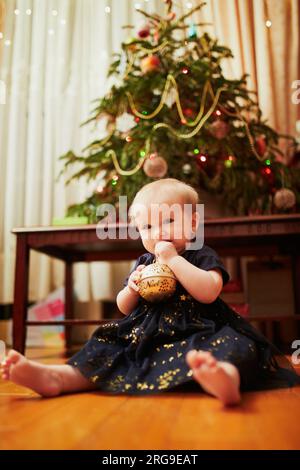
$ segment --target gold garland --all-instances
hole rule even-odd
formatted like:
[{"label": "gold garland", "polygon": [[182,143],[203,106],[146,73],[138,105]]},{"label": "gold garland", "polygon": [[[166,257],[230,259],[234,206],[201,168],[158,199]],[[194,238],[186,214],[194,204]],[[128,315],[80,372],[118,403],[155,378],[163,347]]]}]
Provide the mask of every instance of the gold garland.
[{"label": "gold garland", "polygon": [[256,150],[255,145],[255,143],[248,124],[247,122],[240,112],[236,110],[235,114],[231,112],[221,105],[219,105],[220,109],[224,112],[223,113],[229,115],[227,116],[235,117],[239,118],[243,123],[245,127],[246,134],[248,138],[249,142],[252,152],[257,159],[261,162],[265,160],[266,159],[264,156],[260,156]]},{"label": "gold garland", "polygon": [[146,48],[142,46],[139,46],[139,50],[140,50],[149,54],[153,54],[153,53],[162,51],[166,46],[169,42],[170,41],[166,40],[164,42],[157,46],[153,48]]},{"label": "gold garland", "polygon": [[[138,52],[140,51],[145,52],[150,55],[151,54],[162,51],[170,41],[166,40],[163,43],[153,48],[146,48],[142,46],[139,46],[139,51],[136,52],[131,55],[130,59],[125,71],[124,78],[128,78],[127,77],[131,70]],[[129,47],[133,45],[129,43],[126,47]]]},{"label": "gold garland", "polygon": [[114,124],[113,130],[103,139],[101,141],[97,142],[90,146],[90,149],[97,148],[105,145],[110,139],[114,133],[116,128],[116,127]]},{"label": "gold garland", "polygon": [[[218,104],[221,93],[227,89],[224,87],[219,88],[215,94],[209,81],[206,81],[201,99],[200,109],[194,121],[187,122],[186,125],[190,127],[194,127],[193,131],[185,134],[176,131],[170,125],[163,123],[158,123],[152,127],[154,131],[160,128],[167,128],[172,134],[181,139],[188,139],[193,137],[197,134],[214,111]],[[149,120],[158,115],[165,103],[170,89],[174,87],[176,95],[175,98],[176,106],[181,120],[185,120],[179,96],[178,87],[175,79],[172,75],[168,75],[162,96],[159,104],[153,113],[145,116],[138,111],[135,105],[132,97],[129,91],[127,94],[130,106],[133,114],[140,118]],[[108,150],[105,155],[107,157],[111,156],[113,163],[118,174],[126,176],[130,176],[136,173],[143,165],[149,153],[150,147],[150,140],[147,138],[145,146],[145,156],[141,158],[136,166],[131,170],[123,170],[120,165],[116,154],[113,149]],[[219,108],[226,114],[230,116],[239,118],[243,122],[252,152],[261,163],[266,158],[260,156],[255,149],[255,143],[250,131],[248,124],[240,112],[236,111],[235,113],[230,112],[219,103]],[[203,117],[207,93],[209,93],[213,100],[213,102],[206,114]],[[109,140],[115,129],[101,143],[107,142]]]},{"label": "gold garland", "polygon": [[[151,144],[150,139],[149,137],[146,141],[145,146],[145,155],[144,157],[140,157],[140,159],[137,165],[131,170],[123,170],[120,165],[115,151],[112,149],[108,150],[105,155],[106,157],[110,157],[111,155],[113,163],[118,174],[125,176],[130,176],[136,173],[143,165],[143,164],[149,153]],[[122,153],[123,154],[124,150]]]},{"label": "gold garland", "polygon": [[[174,88],[175,90],[175,100],[178,113],[181,121],[186,121],[181,104],[179,94],[177,82],[173,76],[170,73],[167,77],[166,81],[159,105],[157,107],[151,114],[145,115],[139,112],[136,107],[132,96],[130,92],[126,92],[128,99],[129,103],[132,113],[136,116],[142,119],[149,120],[153,118],[158,115],[161,110],[166,103],[170,90]],[[203,116],[207,93],[209,92],[215,100],[215,96],[210,82],[207,80],[205,83],[204,88],[201,99],[201,103],[199,111],[196,117],[193,121],[186,122],[187,127],[195,127],[199,123]],[[226,88],[220,88],[217,92],[218,98],[221,92]]]},{"label": "gold garland", "polygon": [[160,128],[167,128],[178,138],[183,139],[187,139],[191,138],[196,135],[206,122],[214,111],[218,103],[221,94],[226,88],[222,87],[217,90],[216,96],[215,94],[214,96],[214,100],[212,104],[206,114],[202,117],[197,125],[194,129],[194,130],[186,134],[175,131],[170,125],[163,123],[159,123],[154,126],[153,129],[156,130]]}]

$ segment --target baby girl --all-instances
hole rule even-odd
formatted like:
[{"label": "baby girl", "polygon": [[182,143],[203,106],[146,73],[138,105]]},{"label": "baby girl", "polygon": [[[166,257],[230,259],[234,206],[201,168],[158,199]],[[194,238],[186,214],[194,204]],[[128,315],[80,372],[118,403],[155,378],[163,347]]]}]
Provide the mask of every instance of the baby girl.
[{"label": "baby girl", "polygon": [[[229,276],[215,251],[204,244],[200,249],[194,242],[201,219],[197,210],[198,194],[193,188],[178,180],[168,178],[155,181],[144,186],[136,195],[130,209],[130,217],[138,230],[146,252],[137,259],[131,272],[117,298],[118,308],[126,317],[100,325],[85,346],[63,365],[44,365],[27,359],[12,349],[1,365],[2,377],[30,388],[43,396],[50,397],[65,393],[93,390],[98,390],[106,393],[140,395],[182,390],[203,391],[217,398],[225,405],[238,404],[241,398],[240,390],[293,386],[300,381],[288,362],[284,367],[279,367],[274,355],[279,353],[271,343],[245,320],[235,313],[219,296]],[[173,272],[177,280],[176,291],[168,299],[154,303],[143,299],[139,293],[139,281],[143,268],[154,262],[167,265]]]}]

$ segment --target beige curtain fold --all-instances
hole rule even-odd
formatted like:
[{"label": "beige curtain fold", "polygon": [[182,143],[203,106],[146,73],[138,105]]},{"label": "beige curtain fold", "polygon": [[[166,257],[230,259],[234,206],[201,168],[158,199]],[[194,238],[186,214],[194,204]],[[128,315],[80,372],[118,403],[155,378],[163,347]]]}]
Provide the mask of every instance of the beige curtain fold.
[{"label": "beige curtain fold", "polygon": [[[259,104],[269,125],[275,128],[280,133],[296,136],[296,122],[300,117],[300,106],[292,103],[293,82],[300,79],[300,49],[299,45],[300,2],[295,0],[207,0],[207,6],[195,15],[195,19],[213,23],[206,28],[211,35],[217,37],[221,43],[231,48],[235,59],[224,60],[223,66],[227,77],[238,78],[244,73],[249,74],[248,83],[248,89],[257,91]],[[266,27],[266,21],[271,21],[271,27]],[[282,148],[286,149],[282,142]]]}]

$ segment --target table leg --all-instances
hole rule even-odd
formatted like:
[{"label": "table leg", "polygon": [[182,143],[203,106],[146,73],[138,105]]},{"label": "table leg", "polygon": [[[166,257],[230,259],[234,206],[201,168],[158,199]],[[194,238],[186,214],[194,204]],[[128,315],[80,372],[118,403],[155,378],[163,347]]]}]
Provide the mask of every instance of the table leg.
[{"label": "table leg", "polygon": [[[300,315],[300,255],[296,253],[292,256],[292,265],[293,285],[294,295],[295,313],[296,315]],[[300,322],[297,322],[297,333],[299,339],[300,331]]]},{"label": "table leg", "polygon": [[13,312],[13,348],[24,354],[26,343],[26,326],[28,302],[28,290],[29,268],[29,247],[27,243],[27,237],[23,234],[18,234],[17,239],[15,270],[14,299]]},{"label": "table leg", "polygon": [[[73,263],[66,260],[65,267],[65,320],[73,319]],[[68,351],[71,347],[72,342],[71,339],[71,335],[72,331],[71,329],[71,325],[65,325],[65,346]]]},{"label": "table leg", "polygon": [[300,255],[294,254],[292,258],[292,265],[293,279],[294,293],[295,309],[295,313],[299,315],[300,315]]}]

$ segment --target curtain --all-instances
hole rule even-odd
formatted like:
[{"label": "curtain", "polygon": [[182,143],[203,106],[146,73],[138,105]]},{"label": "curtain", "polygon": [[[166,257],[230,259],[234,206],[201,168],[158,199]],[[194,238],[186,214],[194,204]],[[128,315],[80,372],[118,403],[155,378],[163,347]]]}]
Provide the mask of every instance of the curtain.
[{"label": "curtain", "polygon": [[[258,100],[264,116],[270,125],[283,134],[296,135],[296,122],[300,117],[300,107],[292,102],[292,94],[296,91],[292,87],[293,83],[300,78],[300,38],[299,34],[300,16],[300,2],[295,0],[208,0],[207,4],[195,18],[213,24],[205,28],[211,35],[217,37],[221,43],[230,47],[234,54],[234,58],[224,62],[224,71],[228,77],[237,78],[248,72],[248,89],[257,91]],[[266,26],[267,21],[271,21],[271,27]],[[282,143],[283,151],[288,149]]]},{"label": "curtain", "polygon": [[[91,187],[83,180],[65,187],[64,178],[56,180],[62,166],[58,157],[70,149],[79,154],[84,147],[104,130],[86,126],[79,128],[80,124],[87,119],[92,108],[92,101],[105,93],[113,83],[105,78],[112,52],[120,51],[120,43],[134,33],[121,28],[125,24],[137,24],[142,20],[135,9],[139,6],[148,11],[164,12],[164,2],[159,0],[139,1],[123,0],[0,0],[0,79],[6,86],[6,104],[0,104],[0,293],[0,303],[12,302],[15,259],[15,238],[10,232],[15,226],[50,225],[53,217],[63,217],[67,206],[88,197]],[[298,107],[291,102],[292,81],[299,78],[299,6],[297,0],[207,0],[207,6],[194,18],[213,23],[206,30],[232,49],[236,57],[223,67],[228,76],[237,77],[246,72],[250,74],[249,88],[258,90],[258,97],[265,116],[279,132],[294,134]],[[130,266],[128,262],[76,264],[75,277],[76,296],[83,301],[90,299],[114,299]],[[39,254],[32,254],[30,273],[30,300],[41,300],[53,289],[63,284],[63,272],[61,263]],[[180,1],[176,7],[178,14],[199,2]],[[269,18],[273,26],[267,29],[265,22]]]}]

